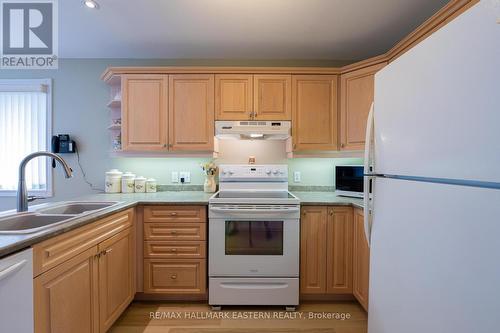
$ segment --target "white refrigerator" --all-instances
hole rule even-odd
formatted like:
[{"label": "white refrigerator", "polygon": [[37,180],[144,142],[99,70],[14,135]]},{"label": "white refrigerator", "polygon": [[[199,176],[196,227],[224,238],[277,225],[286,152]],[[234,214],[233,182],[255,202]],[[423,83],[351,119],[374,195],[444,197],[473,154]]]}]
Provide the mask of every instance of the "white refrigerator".
[{"label": "white refrigerator", "polygon": [[374,103],[367,128],[367,142],[365,160],[365,187],[372,180],[372,199],[365,198],[365,231],[370,244],[370,271],[368,333],[485,333],[500,332],[500,25],[488,1],[482,0],[376,74]]}]

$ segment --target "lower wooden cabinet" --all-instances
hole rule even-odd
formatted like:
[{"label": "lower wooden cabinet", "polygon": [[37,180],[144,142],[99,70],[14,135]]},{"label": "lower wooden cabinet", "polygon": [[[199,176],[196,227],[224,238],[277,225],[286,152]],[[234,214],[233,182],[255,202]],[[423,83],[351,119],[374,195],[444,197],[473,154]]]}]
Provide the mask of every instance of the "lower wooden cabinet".
[{"label": "lower wooden cabinet", "polygon": [[354,275],[353,280],[353,294],[366,311],[368,311],[369,274],[370,250],[364,232],[364,219],[363,210],[356,208],[354,210],[354,267],[353,271]]},{"label": "lower wooden cabinet", "polygon": [[[67,247],[75,251],[74,255],[52,268],[34,277],[34,327],[36,333],[62,333],[73,332],[91,333],[106,332],[131,302],[135,293],[135,234],[133,224],[133,210],[128,210],[37,244],[39,255],[34,255],[34,267],[42,267],[41,263],[47,259],[40,254],[55,246],[54,241],[60,240],[59,244],[67,243]],[[108,221],[121,221],[120,226],[127,227],[121,230],[108,228]],[[92,237],[80,237],[84,235],[92,235]]]},{"label": "lower wooden cabinet", "polygon": [[352,215],[352,207],[321,206],[302,206],[301,227],[300,288],[301,294],[352,294],[352,240],[353,236]]},{"label": "lower wooden cabinet", "polygon": [[143,292],[147,294],[166,295],[183,299],[186,295],[199,297],[207,294],[207,264],[206,253],[207,245],[206,241],[207,225],[206,206],[153,206],[144,208],[143,228],[144,233],[143,286]]}]

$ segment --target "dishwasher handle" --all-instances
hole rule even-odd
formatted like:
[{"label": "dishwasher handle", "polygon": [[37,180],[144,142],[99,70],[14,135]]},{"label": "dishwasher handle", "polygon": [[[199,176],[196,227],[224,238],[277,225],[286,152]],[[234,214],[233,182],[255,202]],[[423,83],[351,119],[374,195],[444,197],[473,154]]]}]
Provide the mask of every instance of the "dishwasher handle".
[{"label": "dishwasher handle", "polygon": [[0,281],[8,277],[21,269],[28,261],[29,260],[24,259],[0,271]]}]

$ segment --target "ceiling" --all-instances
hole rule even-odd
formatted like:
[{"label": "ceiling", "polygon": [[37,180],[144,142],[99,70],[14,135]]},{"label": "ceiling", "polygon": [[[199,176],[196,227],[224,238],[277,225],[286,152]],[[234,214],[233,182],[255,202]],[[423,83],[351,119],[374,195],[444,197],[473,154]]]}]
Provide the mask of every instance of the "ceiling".
[{"label": "ceiling", "polygon": [[368,58],[385,52],[449,1],[447,0],[97,0],[100,6],[98,10],[87,9],[80,0],[59,0],[59,57],[64,58],[161,58],[216,59],[305,59],[354,61]]}]

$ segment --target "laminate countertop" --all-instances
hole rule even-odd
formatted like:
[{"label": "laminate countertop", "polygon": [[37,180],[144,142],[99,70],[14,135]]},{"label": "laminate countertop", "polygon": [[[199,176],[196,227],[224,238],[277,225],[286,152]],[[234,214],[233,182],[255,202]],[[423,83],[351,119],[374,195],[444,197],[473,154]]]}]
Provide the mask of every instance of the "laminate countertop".
[{"label": "laminate countertop", "polygon": [[[42,241],[77,228],[118,212],[140,205],[208,205],[208,201],[212,194],[199,191],[164,191],[166,192],[148,193],[112,194],[99,194],[87,195],[66,200],[68,201],[93,201],[97,202],[108,201],[117,201],[118,203],[104,209],[77,216],[70,219],[63,223],[55,225],[35,233],[19,234],[0,234],[0,258],[31,246]],[[301,205],[349,205],[362,208],[362,199],[340,197],[331,192],[293,192],[301,201]],[[62,202],[54,202],[31,206],[28,213],[44,208],[64,203]],[[16,213],[12,210],[10,211],[0,212],[0,221],[3,217]]]}]

